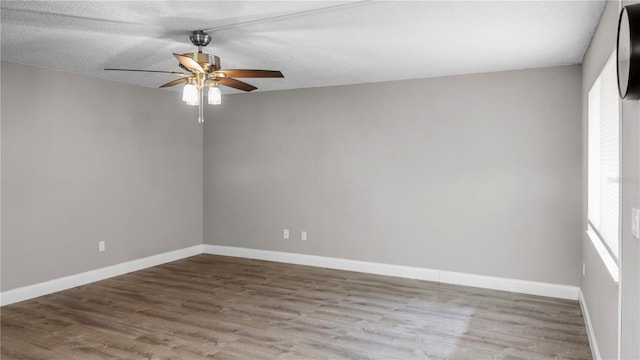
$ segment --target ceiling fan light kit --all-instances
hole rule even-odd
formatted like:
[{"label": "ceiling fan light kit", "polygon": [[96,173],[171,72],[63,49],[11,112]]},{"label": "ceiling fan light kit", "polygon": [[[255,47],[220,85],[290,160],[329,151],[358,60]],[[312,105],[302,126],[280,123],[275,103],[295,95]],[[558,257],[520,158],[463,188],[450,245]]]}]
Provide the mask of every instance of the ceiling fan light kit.
[{"label": "ceiling fan light kit", "polygon": [[180,67],[187,72],[125,69],[107,68],[103,70],[112,71],[130,71],[160,73],[165,73],[180,77],[180,78],[161,85],[160,89],[184,84],[182,99],[189,105],[198,106],[198,122],[203,123],[204,90],[208,89],[207,97],[209,105],[221,105],[221,91],[219,86],[222,85],[248,92],[258,89],[254,86],[233,78],[284,78],[280,71],[268,70],[238,69],[221,69],[220,60],[218,56],[201,52],[203,48],[211,42],[211,35],[199,30],[193,32],[190,36],[191,43],[198,47],[198,52],[180,54],[174,53]]},{"label": "ceiling fan light kit", "polygon": [[196,86],[193,82],[190,81],[190,82],[185,85],[183,91],[182,100],[187,104],[196,106],[200,104],[200,98],[198,90]]},{"label": "ceiling fan light kit", "polygon": [[208,95],[208,103],[211,105],[220,105],[221,103],[221,91],[217,83],[212,84],[214,85],[209,86]]}]

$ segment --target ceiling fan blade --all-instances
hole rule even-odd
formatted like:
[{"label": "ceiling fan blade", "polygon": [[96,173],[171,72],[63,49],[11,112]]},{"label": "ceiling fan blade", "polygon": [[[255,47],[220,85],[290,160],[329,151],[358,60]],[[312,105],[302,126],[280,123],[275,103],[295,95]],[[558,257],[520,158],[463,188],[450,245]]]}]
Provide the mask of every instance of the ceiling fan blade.
[{"label": "ceiling fan blade", "polygon": [[221,85],[222,85],[249,92],[254,90],[258,88],[254,86],[244,82],[231,78],[221,78],[217,80]]},{"label": "ceiling fan blade", "polygon": [[173,54],[181,64],[189,70],[196,73],[203,73],[205,72],[201,65],[197,62],[194,60],[186,56],[174,53]]},{"label": "ceiling fan blade", "polygon": [[106,68],[103,70],[110,71],[121,71],[138,72],[159,73],[164,73],[173,75],[178,76],[186,76],[190,74],[188,74],[180,72],[166,71],[152,70],[148,70],[128,69],[110,68]]},{"label": "ceiling fan blade", "polygon": [[164,88],[174,86],[182,83],[186,83],[188,81],[188,77],[184,77],[176,80],[171,81],[160,86],[160,88]]},{"label": "ceiling fan blade", "polygon": [[223,69],[213,72],[217,77],[224,78],[284,78],[283,74],[280,71],[266,70],[240,69]]}]

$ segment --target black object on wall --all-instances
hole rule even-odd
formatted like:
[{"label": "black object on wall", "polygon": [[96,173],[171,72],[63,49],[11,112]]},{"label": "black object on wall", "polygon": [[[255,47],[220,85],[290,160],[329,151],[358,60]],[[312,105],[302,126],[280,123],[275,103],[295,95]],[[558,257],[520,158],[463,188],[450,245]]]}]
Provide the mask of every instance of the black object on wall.
[{"label": "black object on wall", "polygon": [[619,16],[617,43],[616,53],[617,57],[617,72],[619,93],[621,98],[627,100],[636,100],[640,99],[640,4],[624,6]]}]

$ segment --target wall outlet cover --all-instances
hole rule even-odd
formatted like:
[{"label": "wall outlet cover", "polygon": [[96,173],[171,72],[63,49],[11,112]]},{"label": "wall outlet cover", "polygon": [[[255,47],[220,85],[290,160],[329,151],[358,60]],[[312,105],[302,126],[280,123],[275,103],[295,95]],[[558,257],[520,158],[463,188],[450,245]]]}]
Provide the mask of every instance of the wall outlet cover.
[{"label": "wall outlet cover", "polygon": [[632,234],[638,239],[640,239],[640,209],[636,208],[632,208]]}]

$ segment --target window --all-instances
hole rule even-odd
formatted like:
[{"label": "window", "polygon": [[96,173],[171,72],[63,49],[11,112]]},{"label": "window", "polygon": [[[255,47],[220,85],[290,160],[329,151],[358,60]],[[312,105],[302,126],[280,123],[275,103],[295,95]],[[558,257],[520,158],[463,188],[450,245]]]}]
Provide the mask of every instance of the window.
[{"label": "window", "polygon": [[617,86],[617,79],[615,57],[615,53],[607,63],[589,92],[588,97],[588,221],[589,225],[588,234],[617,282],[618,272],[617,262],[619,250],[619,201],[620,197],[619,144],[620,104]]}]

